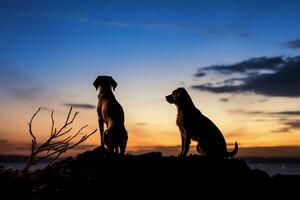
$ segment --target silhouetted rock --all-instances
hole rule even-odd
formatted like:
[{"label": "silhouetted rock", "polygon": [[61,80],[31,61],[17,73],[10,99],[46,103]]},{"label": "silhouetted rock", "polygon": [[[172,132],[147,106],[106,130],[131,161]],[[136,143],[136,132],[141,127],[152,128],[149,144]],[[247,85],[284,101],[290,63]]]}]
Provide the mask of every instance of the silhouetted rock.
[{"label": "silhouetted rock", "polygon": [[139,155],[130,155],[122,156],[110,152],[100,147],[80,154],[75,158],[69,157],[52,165],[42,170],[31,171],[25,174],[15,170],[0,168],[0,186],[2,195],[6,195],[12,199],[19,196],[25,199],[68,199],[73,198],[77,199],[81,198],[86,199],[101,199],[104,197],[108,197],[112,199],[119,196],[132,198],[137,197],[142,199],[151,198],[167,197],[182,195],[189,197],[196,196],[199,200],[203,196],[211,196],[224,195],[224,197],[237,198],[242,198],[242,196],[238,196],[237,192],[241,193],[246,197],[251,197],[255,198],[263,196],[267,197],[281,195],[288,196],[296,193],[297,189],[300,185],[300,176],[277,175],[271,178],[266,172],[259,170],[251,170],[244,160],[234,159],[218,160],[210,160],[197,155],[192,155],[184,158],[172,157],[163,157],[160,152],[155,152]]}]

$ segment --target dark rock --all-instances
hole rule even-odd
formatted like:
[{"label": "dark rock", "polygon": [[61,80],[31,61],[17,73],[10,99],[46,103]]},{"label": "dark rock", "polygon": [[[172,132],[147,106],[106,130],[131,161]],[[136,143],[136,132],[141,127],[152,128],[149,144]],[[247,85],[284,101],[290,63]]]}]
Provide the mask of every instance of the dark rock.
[{"label": "dark rock", "polygon": [[[55,163],[42,170],[36,170],[23,174],[19,171],[17,171],[0,167],[0,183],[1,193],[15,197],[20,196],[24,199],[80,199],[78,198],[90,199],[107,197],[112,198],[120,196],[124,197],[153,198],[183,195],[187,198],[194,196],[198,198],[208,195],[212,197],[240,192],[249,197],[255,198],[259,194],[267,197],[281,195],[291,195],[297,191],[297,188],[300,184],[300,176],[277,175],[271,178],[266,172],[259,170],[251,170],[245,161],[240,159],[211,160],[198,155],[192,155],[183,158],[173,157],[163,157],[160,152],[155,152],[139,155],[131,155],[121,156],[117,154],[109,152],[103,148],[99,147],[95,149],[80,154],[74,158],[70,157]],[[236,199],[241,196],[235,195]]]}]

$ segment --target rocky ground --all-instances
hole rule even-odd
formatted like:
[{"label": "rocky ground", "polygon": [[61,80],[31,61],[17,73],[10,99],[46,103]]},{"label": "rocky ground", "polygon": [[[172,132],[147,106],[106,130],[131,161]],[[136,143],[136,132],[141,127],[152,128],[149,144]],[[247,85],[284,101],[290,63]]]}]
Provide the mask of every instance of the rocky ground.
[{"label": "rocky ground", "polygon": [[80,154],[75,158],[70,157],[58,162],[42,170],[37,170],[26,173],[0,167],[0,187],[1,199],[15,199],[20,197],[23,199],[98,199],[122,197],[131,198],[137,197],[142,199],[177,196],[194,197],[200,200],[202,196],[217,196],[221,195],[225,198],[229,198],[244,199],[244,197],[277,197],[282,196],[287,197],[297,194],[300,186],[300,176],[282,175],[278,175],[271,177],[265,172],[258,170],[251,170],[244,160],[236,159],[229,159],[220,161],[210,160],[197,155],[192,155],[185,158],[171,157],[163,157],[160,152],[155,152],[139,155],[127,155],[123,157],[109,152],[105,149],[99,147],[93,150]]}]

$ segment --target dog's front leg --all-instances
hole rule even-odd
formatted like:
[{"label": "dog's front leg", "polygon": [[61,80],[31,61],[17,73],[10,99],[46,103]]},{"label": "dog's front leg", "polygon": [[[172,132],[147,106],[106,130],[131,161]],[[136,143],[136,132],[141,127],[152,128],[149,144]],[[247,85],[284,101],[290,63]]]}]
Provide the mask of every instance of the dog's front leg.
[{"label": "dog's front leg", "polygon": [[184,149],[185,137],[181,132],[181,153],[180,151],[179,157],[182,156]]},{"label": "dog's front leg", "polygon": [[191,141],[191,137],[190,136],[186,134],[184,139],[183,146],[183,150],[180,156],[186,156],[188,154],[190,146]]},{"label": "dog's front leg", "polygon": [[101,147],[104,147],[105,146],[104,141],[104,122],[102,118],[99,118],[98,120],[100,133],[100,137],[101,145],[100,143]]}]

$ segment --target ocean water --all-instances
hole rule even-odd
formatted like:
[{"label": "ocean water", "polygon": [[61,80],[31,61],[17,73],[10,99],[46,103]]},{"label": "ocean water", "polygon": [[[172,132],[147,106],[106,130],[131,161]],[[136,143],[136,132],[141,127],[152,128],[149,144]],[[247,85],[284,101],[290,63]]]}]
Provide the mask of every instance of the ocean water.
[{"label": "ocean water", "polygon": [[[0,163],[0,166],[4,166],[4,167],[13,169],[17,170],[21,170],[25,167],[25,163]],[[42,169],[46,167],[47,165],[47,163],[40,163],[38,164],[33,166],[32,169]]]},{"label": "ocean water", "polygon": [[253,169],[259,169],[265,171],[271,176],[278,174],[293,175],[300,175],[300,163],[248,163],[248,166]]},{"label": "ocean water", "polygon": [[[253,169],[257,169],[265,171],[271,176],[278,174],[295,175],[300,175],[300,163],[248,163],[249,167]],[[7,168],[13,168],[11,169],[21,170],[23,169],[25,164],[23,163],[0,163],[0,165],[1,165]],[[41,163],[39,164],[35,165],[34,164],[33,169],[42,169],[46,167],[47,165],[47,163]]]}]

